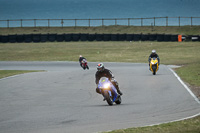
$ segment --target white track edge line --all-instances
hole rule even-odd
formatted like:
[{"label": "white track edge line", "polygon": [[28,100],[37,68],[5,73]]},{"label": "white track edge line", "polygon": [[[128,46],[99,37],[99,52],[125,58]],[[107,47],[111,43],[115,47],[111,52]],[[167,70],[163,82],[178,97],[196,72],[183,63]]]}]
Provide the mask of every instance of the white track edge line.
[{"label": "white track edge line", "polygon": [[184,87],[191,95],[200,105],[200,101],[199,100],[189,88],[181,79],[174,71],[173,69],[169,68],[170,70],[175,76]]}]

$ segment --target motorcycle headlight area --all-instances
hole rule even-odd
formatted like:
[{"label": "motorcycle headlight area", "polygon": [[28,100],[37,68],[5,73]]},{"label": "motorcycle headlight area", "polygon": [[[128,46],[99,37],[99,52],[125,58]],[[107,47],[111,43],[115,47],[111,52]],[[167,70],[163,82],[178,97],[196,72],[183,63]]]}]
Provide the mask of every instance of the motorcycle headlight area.
[{"label": "motorcycle headlight area", "polygon": [[110,84],[108,83],[106,83],[102,86],[106,89],[110,88]]}]

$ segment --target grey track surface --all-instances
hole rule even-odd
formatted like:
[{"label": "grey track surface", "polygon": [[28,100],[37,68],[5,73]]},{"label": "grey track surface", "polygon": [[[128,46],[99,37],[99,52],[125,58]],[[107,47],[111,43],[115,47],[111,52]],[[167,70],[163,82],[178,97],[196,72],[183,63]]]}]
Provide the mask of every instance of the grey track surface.
[{"label": "grey track surface", "polygon": [[45,70],[47,71],[23,74],[3,79],[0,80],[0,133],[77,133],[90,133],[125,128],[149,125],[171,121],[191,116],[200,113],[200,106],[177,79],[169,69],[168,66],[161,65],[157,75],[153,76],[149,70],[147,64],[119,63],[104,63],[106,67],[112,71],[123,93],[121,105],[108,106],[106,102],[102,101],[103,97],[95,92],[95,84],[94,80],[96,69],[96,63],[89,63],[90,70],[83,70],[77,62],[0,62],[0,70]]}]

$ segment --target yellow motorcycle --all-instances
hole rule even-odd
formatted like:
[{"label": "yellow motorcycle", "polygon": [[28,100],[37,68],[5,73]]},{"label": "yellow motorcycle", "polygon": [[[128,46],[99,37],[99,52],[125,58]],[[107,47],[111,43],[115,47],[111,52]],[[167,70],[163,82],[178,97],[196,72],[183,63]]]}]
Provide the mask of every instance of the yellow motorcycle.
[{"label": "yellow motorcycle", "polygon": [[158,59],[154,57],[155,58],[151,58],[150,65],[150,70],[152,71],[153,75],[156,75],[156,73],[158,70],[159,66]]}]

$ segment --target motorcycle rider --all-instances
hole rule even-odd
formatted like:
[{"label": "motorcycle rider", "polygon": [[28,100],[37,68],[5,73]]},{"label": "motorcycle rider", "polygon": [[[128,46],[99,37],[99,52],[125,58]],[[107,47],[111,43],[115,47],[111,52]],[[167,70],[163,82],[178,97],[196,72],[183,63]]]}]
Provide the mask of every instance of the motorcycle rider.
[{"label": "motorcycle rider", "polygon": [[81,68],[82,66],[82,60],[85,59],[86,60],[86,58],[85,58],[81,55],[79,57],[79,61]]},{"label": "motorcycle rider", "polygon": [[154,57],[158,59],[158,63],[160,66],[160,59],[157,53],[156,54],[156,50],[153,49],[151,54],[150,55],[148,59],[149,63],[149,67],[150,65],[151,58],[155,58]]},{"label": "motorcycle rider", "polygon": [[[114,76],[110,70],[105,68],[103,63],[99,63],[97,66],[97,71],[95,75],[96,80],[95,81],[96,85],[98,86],[99,81],[101,77],[107,77],[115,87],[117,90],[118,94],[122,95],[122,93],[119,89],[119,87],[118,83],[114,78]],[[97,86],[96,91],[97,93],[101,94],[100,89],[99,90]]]}]

